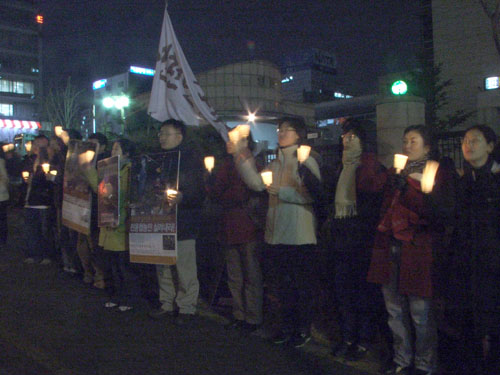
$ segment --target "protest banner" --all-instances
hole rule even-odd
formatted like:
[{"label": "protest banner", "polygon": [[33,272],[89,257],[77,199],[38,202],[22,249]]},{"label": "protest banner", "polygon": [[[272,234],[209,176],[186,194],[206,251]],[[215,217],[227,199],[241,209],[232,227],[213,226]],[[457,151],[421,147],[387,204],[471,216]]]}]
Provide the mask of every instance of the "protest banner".
[{"label": "protest banner", "polygon": [[115,228],[119,225],[120,215],[119,203],[120,201],[120,156],[115,156],[98,161],[97,165],[98,177],[99,182],[97,191],[98,201],[98,227],[111,227]]},{"label": "protest banner", "polygon": [[62,223],[69,228],[81,233],[88,235],[90,234],[91,206],[91,190],[88,182],[83,173],[83,166],[89,166],[95,168],[97,145],[91,142],[84,142],[72,139],[69,143],[65,167],[63,186]]},{"label": "protest banner", "polygon": [[171,265],[176,263],[177,253],[177,213],[176,206],[170,206],[166,198],[167,190],[177,191],[178,183],[180,152],[176,151],[142,156],[133,160],[134,170],[131,181],[131,194],[129,240],[130,262]]}]

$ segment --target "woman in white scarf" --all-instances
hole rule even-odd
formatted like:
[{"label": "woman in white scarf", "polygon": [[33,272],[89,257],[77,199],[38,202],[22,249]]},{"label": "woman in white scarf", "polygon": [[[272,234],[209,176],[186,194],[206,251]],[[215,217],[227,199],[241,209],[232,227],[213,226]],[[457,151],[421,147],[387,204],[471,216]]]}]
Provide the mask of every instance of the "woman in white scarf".
[{"label": "woman in white scarf", "polygon": [[342,166],[335,190],[335,200],[330,213],[331,232],[332,236],[331,267],[334,275],[335,295],[341,319],[340,324],[342,339],[333,349],[333,354],[351,361],[361,359],[367,352],[376,331],[374,313],[377,307],[383,305],[379,289],[365,281],[368,268],[373,238],[377,222],[383,187],[386,180],[385,168],[377,161],[375,153],[366,152],[366,137],[364,129],[368,124],[351,120],[344,129],[342,140],[343,147]]}]

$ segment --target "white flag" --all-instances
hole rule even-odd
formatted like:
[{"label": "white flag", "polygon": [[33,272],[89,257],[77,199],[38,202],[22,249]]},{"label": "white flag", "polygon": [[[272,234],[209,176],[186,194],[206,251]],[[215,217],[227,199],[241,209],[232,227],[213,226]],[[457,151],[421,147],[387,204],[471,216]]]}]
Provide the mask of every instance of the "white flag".
[{"label": "white flag", "polygon": [[225,141],[228,141],[227,129],[224,123],[220,121],[212,107],[207,103],[206,98],[191,69],[176,37],[166,6],[164,16],[154,79],[148,109],[150,116],[161,122],[171,118],[183,121],[187,125],[199,125],[199,120],[202,116],[216,128]]}]

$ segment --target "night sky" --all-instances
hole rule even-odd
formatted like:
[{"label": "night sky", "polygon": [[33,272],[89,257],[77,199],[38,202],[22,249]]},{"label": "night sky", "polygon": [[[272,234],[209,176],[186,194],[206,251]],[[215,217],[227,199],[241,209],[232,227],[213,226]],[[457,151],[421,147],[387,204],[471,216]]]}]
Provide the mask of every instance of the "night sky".
[{"label": "night sky", "polygon": [[[336,54],[339,81],[352,87],[352,94],[374,93],[378,75],[406,69],[415,66],[415,55],[420,47],[419,20],[417,13],[418,2],[410,0],[386,0],[382,1],[350,0],[311,1],[287,0],[262,1],[254,0],[170,0],[168,8],[176,33],[189,63],[195,73],[219,66],[253,58],[266,59],[279,65],[287,53],[311,47],[327,50]],[[44,68],[47,79],[56,81],[70,75],[76,84],[90,88],[92,81],[123,72],[130,64],[154,68],[163,17],[165,0],[39,0],[39,6],[45,18],[43,33],[44,39]],[[253,50],[248,48],[248,41],[256,42]]]}]

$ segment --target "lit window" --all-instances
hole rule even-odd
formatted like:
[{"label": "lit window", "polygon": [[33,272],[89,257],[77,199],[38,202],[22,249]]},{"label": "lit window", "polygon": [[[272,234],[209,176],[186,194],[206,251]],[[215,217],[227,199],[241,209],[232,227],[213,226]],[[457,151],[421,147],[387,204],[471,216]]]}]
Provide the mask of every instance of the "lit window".
[{"label": "lit window", "polygon": [[489,77],[485,79],[485,89],[488,90],[498,89],[500,86],[500,82],[499,77]]},{"label": "lit window", "polygon": [[0,103],[0,115],[5,116],[13,116],[13,106],[12,104],[8,104]]},{"label": "lit window", "polygon": [[13,81],[5,80],[0,80],[0,92],[14,93],[19,94],[28,94],[33,95],[34,93],[34,84],[30,82]]}]

